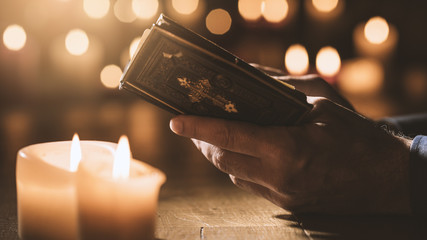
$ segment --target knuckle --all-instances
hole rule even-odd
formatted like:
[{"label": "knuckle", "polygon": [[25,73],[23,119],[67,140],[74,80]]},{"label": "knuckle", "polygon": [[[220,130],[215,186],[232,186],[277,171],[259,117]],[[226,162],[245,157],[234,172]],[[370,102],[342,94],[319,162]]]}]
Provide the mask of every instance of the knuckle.
[{"label": "knuckle", "polygon": [[318,97],[313,101],[314,107],[312,111],[315,111],[321,109],[320,111],[324,111],[326,109],[331,109],[334,104],[332,101],[327,98],[323,97]]},{"label": "knuckle", "polygon": [[216,149],[212,149],[211,158],[213,164],[220,170],[224,172],[228,173],[230,168],[229,169],[229,165],[227,162],[227,155],[225,151],[219,148],[214,148]]}]

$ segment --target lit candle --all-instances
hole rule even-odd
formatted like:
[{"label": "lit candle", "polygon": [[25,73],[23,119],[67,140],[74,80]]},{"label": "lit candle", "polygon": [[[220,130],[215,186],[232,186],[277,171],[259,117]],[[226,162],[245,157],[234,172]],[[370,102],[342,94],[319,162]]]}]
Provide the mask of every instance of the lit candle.
[{"label": "lit candle", "polygon": [[159,170],[139,161],[132,159],[127,138],[128,137],[122,137],[119,142],[117,149],[115,153],[114,160],[106,158],[95,158],[88,161],[82,161],[77,172],[77,187],[80,239],[154,239],[154,227],[159,189],[166,179],[165,175]]},{"label": "lit candle", "polygon": [[82,157],[87,159],[96,158],[107,158],[113,154],[116,144],[104,142],[92,141],[83,141],[79,143],[78,136],[74,135],[73,142],[69,141],[54,142],[31,145],[19,150],[17,157],[16,175],[17,189],[18,229],[18,233],[21,239],[77,239],[77,215],[75,191],[75,172]]}]

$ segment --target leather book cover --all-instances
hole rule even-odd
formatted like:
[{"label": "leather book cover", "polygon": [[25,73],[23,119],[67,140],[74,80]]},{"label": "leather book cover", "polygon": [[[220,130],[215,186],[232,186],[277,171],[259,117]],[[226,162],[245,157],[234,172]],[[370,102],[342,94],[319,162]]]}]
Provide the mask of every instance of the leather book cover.
[{"label": "leather book cover", "polygon": [[306,96],[290,85],[275,79],[245,62],[212,42],[178,24],[162,14],[154,25],[144,32],[138,47],[137,51],[127,66],[122,76],[120,88],[137,94],[146,100],[175,114],[187,114],[222,118],[226,119],[244,121],[262,125],[291,125],[296,123],[312,106],[306,102]]}]

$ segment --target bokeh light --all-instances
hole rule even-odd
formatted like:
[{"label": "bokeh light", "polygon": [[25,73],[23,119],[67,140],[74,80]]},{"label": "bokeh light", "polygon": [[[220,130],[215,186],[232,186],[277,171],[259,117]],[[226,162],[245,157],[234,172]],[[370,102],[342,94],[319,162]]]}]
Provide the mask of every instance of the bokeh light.
[{"label": "bokeh light", "polygon": [[132,4],[131,0],[117,0],[115,4],[114,5],[114,14],[117,19],[121,22],[128,23],[130,23],[136,20],[137,17],[136,16],[132,8]]},{"label": "bokeh light", "polygon": [[277,23],[283,21],[286,17],[288,13],[289,9],[288,1],[284,0],[266,0],[262,2],[262,14],[266,20],[273,23]]},{"label": "bokeh light", "polygon": [[250,21],[254,21],[260,18],[262,14],[262,10],[261,8],[263,1],[264,0],[239,0],[238,3],[238,9],[241,16],[246,20]]},{"label": "bokeh light", "polygon": [[355,94],[371,94],[376,93],[381,90],[383,84],[384,78],[384,69],[381,63],[376,60],[372,59],[358,59],[354,60],[351,60],[344,63],[340,72],[338,76],[338,81],[340,89],[345,92]]},{"label": "bokeh light", "polygon": [[142,37],[138,37],[134,38],[130,45],[129,50],[129,54],[131,60],[136,52],[139,42],[141,38]]},{"label": "bokeh light", "polygon": [[118,88],[119,84],[120,84],[120,80],[122,73],[122,71],[120,67],[116,65],[112,64],[110,65],[108,65],[103,68],[100,74],[100,78],[103,85],[108,88]]},{"label": "bokeh light", "polygon": [[15,24],[7,27],[3,34],[3,42],[6,47],[11,50],[16,51],[22,49],[25,45],[27,37],[25,30],[20,26]]},{"label": "bokeh light", "polygon": [[65,45],[67,50],[70,54],[78,56],[83,54],[88,50],[89,44],[89,39],[87,35],[83,30],[79,29],[72,29],[67,35],[65,41]]},{"label": "bokeh light", "polygon": [[132,9],[135,14],[138,18],[145,19],[149,19],[155,16],[157,13],[159,7],[159,3],[158,0],[132,0]]},{"label": "bokeh light", "polygon": [[312,3],[316,10],[320,11],[321,12],[327,13],[332,11],[337,7],[339,0],[312,0]]},{"label": "bokeh light", "polygon": [[316,68],[319,73],[324,76],[331,77],[337,74],[340,68],[341,64],[341,60],[338,52],[335,48],[328,46],[327,47],[323,47],[318,53],[316,59]]},{"label": "bokeh light", "polygon": [[291,75],[301,75],[307,73],[309,65],[309,60],[307,51],[305,47],[299,44],[294,44],[289,47],[285,54],[285,66],[288,71]]},{"label": "bokeh light", "polygon": [[209,31],[214,34],[219,35],[226,34],[224,33],[228,32],[231,26],[232,20],[230,15],[226,10],[222,9],[218,8],[220,9],[215,9],[210,12],[206,18],[206,26]]},{"label": "bokeh light", "polygon": [[199,2],[199,0],[172,0],[172,5],[175,10],[179,13],[181,14],[188,15],[192,13],[197,9]]},{"label": "bokeh light", "polygon": [[108,13],[110,6],[110,1],[108,0],[84,0],[83,3],[83,8],[85,12],[89,17],[97,19],[104,17]]},{"label": "bokeh light", "polygon": [[380,44],[387,40],[389,33],[389,26],[387,22],[384,18],[380,17],[376,16],[378,17],[373,17],[369,19],[365,26],[364,31],[365,38],[370,42],[374,44]]}]

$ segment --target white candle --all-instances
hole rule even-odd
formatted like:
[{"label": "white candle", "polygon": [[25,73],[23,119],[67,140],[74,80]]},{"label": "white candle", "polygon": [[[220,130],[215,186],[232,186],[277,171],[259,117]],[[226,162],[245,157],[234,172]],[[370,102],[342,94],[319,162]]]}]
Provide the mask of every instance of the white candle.
[{"label": "white candle", "polygon": [[[18,151],[16,174],[17,189],[18,227],[18,233],[21,239],[77,239],[77,215],[75,191],[75,170],[78,163],[74,162],[70,162],[71,141],[63,141],[37,144],[26,147]],[[81,146],[84,159],[100,158],[111,159],[115,148],[117,144],[112,143],[95,141],[82,141]],[[77,162],[80,157],[76,149],[77,157],[73,157]],[[81,144],[74,144],[78,147]]]},{"label": "white candle", "polygon": [[82,161],[77,172],[77,186],[80,239],[153,239],[155,219],[159,189],[166,179],[165,175],[159,170],[139,161],[132,159],[127,140],[122,138],[119,142],[116,153],[115,160],[102,158],[94,158],[89,161]]}]

